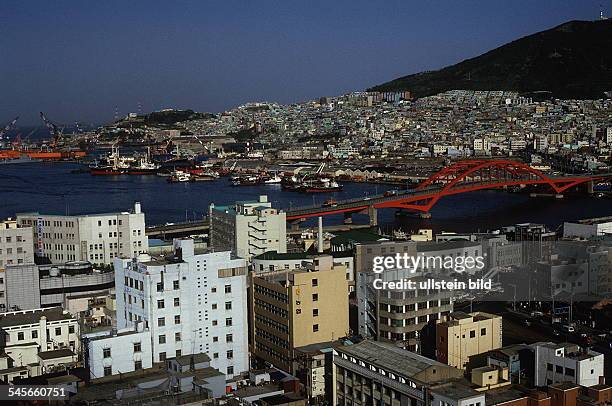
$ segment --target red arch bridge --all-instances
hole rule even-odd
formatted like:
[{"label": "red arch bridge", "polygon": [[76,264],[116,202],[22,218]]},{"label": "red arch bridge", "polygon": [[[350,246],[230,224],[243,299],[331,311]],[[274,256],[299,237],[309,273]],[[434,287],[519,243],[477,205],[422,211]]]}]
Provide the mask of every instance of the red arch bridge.
[{"label": "red arch bridge", "polygon": [[507,160],[464,160],[458,161],[444,168],[421,183],[414,189],[399,192],[392,195],[379,195],[347,200],[339,201],[332,205],[320,205],[292,208],[286,211],[287,221],[300,221],[308,218],[343,213],[348,217],[353,213],[364,213],[369,215],[371,224],[376,225],[376,210],[386,208],[404,209],[427,213],[442,197],[480,190],[529,185],[548,185],[552,193],[558,195],[571,188],[581,184],[587,183],[591,190],[594,183],[607,179],[612,178],[612,174],[599,174],[576,176],[551,177],[523,163]]}]

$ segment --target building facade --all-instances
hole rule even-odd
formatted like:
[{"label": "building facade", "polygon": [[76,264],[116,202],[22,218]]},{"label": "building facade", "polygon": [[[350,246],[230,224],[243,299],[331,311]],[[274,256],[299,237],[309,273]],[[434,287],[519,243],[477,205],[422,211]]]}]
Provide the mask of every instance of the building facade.
[{"label": "building facade", "polygon": [[438,361],[459,368],[465,368],[469,361],[469,357],[487,352],[502,347],[502,318],[496,315],[480,312],[468,314],[461,312],[454,312],[449,315],[448,319],[436,324],[436,354]]},{"label": "building facade", "polygon": [[62,263],[74,261],[88,261],[94,264],[100,264],[109,265],[113,263],[114,258],[119,256],[134,257],[147,252],[148,248],[148,240],[145,234],[145,215],[142,211],[140,203],[136,202],[131,212],[68,216],[56,215],[47,215],[36,213],[22,213],[17,215],[17,221],[22,226],[32,227],[34,231],[33,248],[36,255],[46,258],[53,263]]},{"label": "building facade", "polygon": [[287,252],[286,233],[286,214],[282,211],[272,208],[272,204],[268,201],[267,196],[260,196],[258,201],[248,201],[238,202],[232,206],[215,206],[211,204],[209,209],[210,227],[210,244],[216,250],[230,250],[241,258],[250,259],[254,256],[270,251],[275,251],[279,253]]},{"label": "building facade", "polygon": [[248,370],[247,283],[246,260],[232,257],[230,251],[195,253],[193,239],[174,240],[175,252],[173,256],[145,259],[141,261],[122,259],[115,260],[115,272],[117,323],[118,328],[134,327],[136,323],[143,322],[145,330],[149,330],[152,338],[151,358],[153,363],[162,362],[169,358],[198,353],[209,354],[212,366],[230,378]]},{"label": "building facade", "polygon": [[302,268],[285,272],[276,272],[265,274],[251,275],[250,291],[251,309],[251,351],[259,364],[270,364],[292,374],[295,348],[323,342],[333,341],[348,335],[349,331],[346,271],[343,265],[334,264],[332,256],[319,256]]}]

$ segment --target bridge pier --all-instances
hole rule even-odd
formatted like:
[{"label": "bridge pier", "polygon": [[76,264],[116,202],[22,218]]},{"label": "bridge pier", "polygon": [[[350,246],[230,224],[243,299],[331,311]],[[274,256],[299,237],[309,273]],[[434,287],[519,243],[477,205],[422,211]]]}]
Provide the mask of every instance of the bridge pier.
[{"label": "bridge pier", "polygon": [[373,206],[369,206],[368,209],[369,222],[370,226],[376,226],[378,225],[377,216],[377,209]]},{"label": "bridge pier", "polygon": [[594,192],[594,181],[591,180],[586,183],[587,187],[587,194],[592,195]]},{"label": "bridge pier", "polygon": [[344,214],[344,218],[343,223],[346,224],[352,224],[353,222],[352,217],[352,213],[350,212],[345,212]]}]

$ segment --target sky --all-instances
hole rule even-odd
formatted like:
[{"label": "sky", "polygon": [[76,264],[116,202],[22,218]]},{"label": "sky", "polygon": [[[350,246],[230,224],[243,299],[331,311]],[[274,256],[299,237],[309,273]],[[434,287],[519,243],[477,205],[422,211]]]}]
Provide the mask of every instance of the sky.
[{"label": "sky", "polygon": [[201,0],[163,1],[1,0],[0,5],[0,126],[19,115],[21,125],[39,125],[38,111],[43,111],[55,122],[67,124],[76,122],[102,124],[112,121],[115,113],[147,112],[163,108],[189,108],[199,111],[220,112],[251,101],[290,103],[356,91],[408,74],[440,68],[480,54],[515,39],[572,20],[591,20],[597,18],[601,4],[612,15],[612,0],[418,0],[331,0],[275,1],[271,0],[215,1]]}]

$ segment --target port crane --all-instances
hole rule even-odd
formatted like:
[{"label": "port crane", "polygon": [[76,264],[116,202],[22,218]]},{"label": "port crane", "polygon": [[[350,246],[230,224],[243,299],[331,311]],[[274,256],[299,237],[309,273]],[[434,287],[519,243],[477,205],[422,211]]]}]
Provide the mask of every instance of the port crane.
[{"label": "port crane", "polygon": [[57,124],[47,119],[47,118],[43,112],[40,112],[40,116],[45,125],[53,137],[51,145],[52,148],[57,147],[63,136],[64,126],[57,125]]},{"label": "port crane", "polygon": [[[5,134],[15,127],[15,125],[19,118],[19,116],[18,116],[10,122],[3,128],[0,131],[0,140],[1,142],[4,138],[5,139]],[[6,138],[7,140],[8,138],[8,137]]]}]

